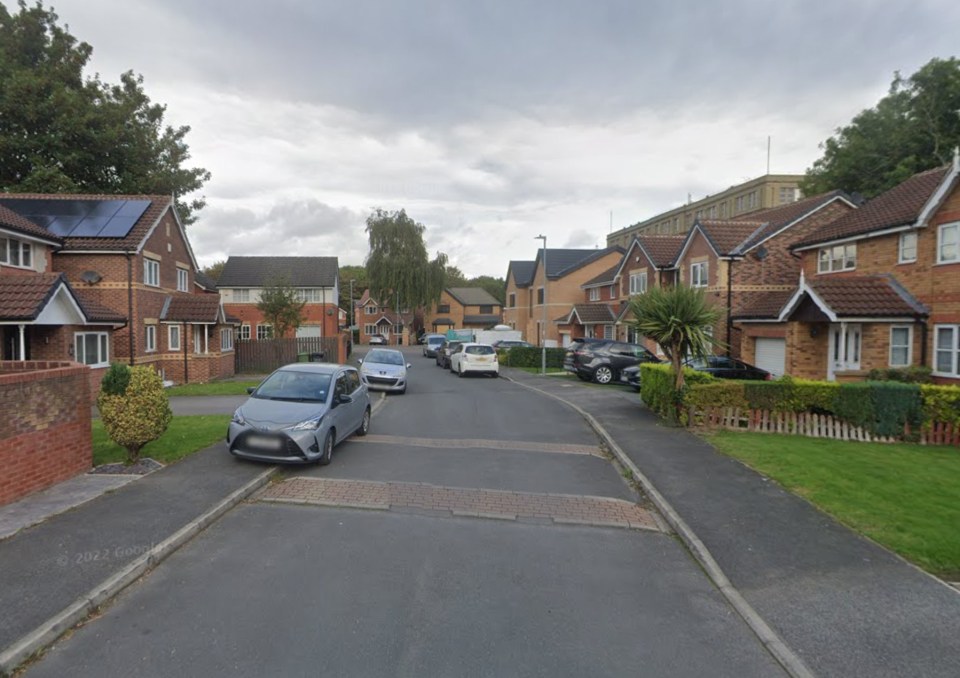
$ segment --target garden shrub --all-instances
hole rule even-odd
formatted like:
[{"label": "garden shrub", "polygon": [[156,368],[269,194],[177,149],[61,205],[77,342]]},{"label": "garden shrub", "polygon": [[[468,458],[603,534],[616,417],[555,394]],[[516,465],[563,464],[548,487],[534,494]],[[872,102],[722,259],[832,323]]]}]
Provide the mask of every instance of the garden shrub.
[{"label": "garden shrub", "polygon": [[932,369],[927,366],[911,366],[906,368],[883,368],[870,370],[867,377],[868,381],[891,381],[907,383],[932,383]]},{"label": "garden shrub", "polygon": [[839,388],[835,402],[835,413],[840,419],[862,428],[876,435],[887,436],[902,436],[905,422],[914,427],[920,424],[922,407],[919,385],[894,382],[861,382],[842,384]]},{"label": "garden shrub", "polygon": [[[168,397],[164,389],[160,375],[149,366],[128,367],[121,364],[115,372],[113,365],[101,382],[101,390],[97,399],[97,406],[106,432],[113,441],[128,451],[128,464],[137,462],[143,446],[159,437],[164,433],[172,418]],[[111,392],[107,388],[116,390],[124,377],[119,376],[120,368],[126,371],[128,382],[121,393]],[[107,384],[108,376],[111,381]]]},{"label": "garden shrub", "polygon": [[[542,367],[542,347],[524,347],[520,346],[498,351],[498,360],[502,365],[512,367]],[[567,349],[561,348],[546,348],[547,368],[562,368]]]},{"label": "garden shrub", "polygon": [[128,365],[121,363],[112,363],[107,371],[104,375],[101,381],[101,392],[105,392],[110,395],[122,395],[126,392],[130,379],[130,369]]},{"label": "garden shrub", "polygon": [[677,404],[685,403],[685,394],[698,384],[708,384],[718,382],[716,378],[707,373],[694,370],[690,368],[683,368],[685,381],[684,393],[676,394],[674,387],[675,381],[670,364],[643,363],[640,367],[641,371],[641,399],[649,407],[663,417],[670,418],[675,411]]},{"label": "garden shrub", "polygon": [[922,414],[923,422],[926,426],[933,422],[942,422],[952,424],[956,426],[960,425],[960,386],[945,386],[923,385],[920,388],[923,409]]}]

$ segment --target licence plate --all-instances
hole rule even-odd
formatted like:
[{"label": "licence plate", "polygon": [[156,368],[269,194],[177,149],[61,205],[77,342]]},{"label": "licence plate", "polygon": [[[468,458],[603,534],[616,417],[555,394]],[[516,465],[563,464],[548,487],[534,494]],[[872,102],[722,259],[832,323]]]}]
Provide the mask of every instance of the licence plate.
[{"label": "licence plate", "polygon": [[472,360],[475,362],[485,363],[491,361],[491,357],[477,357]]},{"label": "licence plate", "polygon": [[247,437],[247,442],[250,446],[276,450],[276,449],[280,449],[282,443],[280,439],[270,437],[253,435]]}]

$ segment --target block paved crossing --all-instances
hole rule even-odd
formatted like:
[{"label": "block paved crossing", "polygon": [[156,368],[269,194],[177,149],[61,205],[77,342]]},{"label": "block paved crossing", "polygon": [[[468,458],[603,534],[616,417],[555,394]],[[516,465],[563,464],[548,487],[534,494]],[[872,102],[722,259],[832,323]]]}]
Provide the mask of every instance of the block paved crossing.
[{"label": "block paved crossing", "polygon": [[508,440],[422,438],[371,434],[364,437],[351,438],[351,443],[368,444],[384,444],[443,449],[483,449],[566,454],[588,455],[603,458],[609,457],[599,446],[558,443],[550,443]]},{"label": "block paved crossing", "polygon": [[624,500],[604,497],[518,492],[471,488],[445,487],[422,483],[384,482],[303,477],[294,477],[268,486],[256,498],[261,501],[384,510],[409,509],[444,512],[457,516],[514,520],[532,519],[549,520],[557,524],[572,524],[661,531],[661,525],[650,510]]}]

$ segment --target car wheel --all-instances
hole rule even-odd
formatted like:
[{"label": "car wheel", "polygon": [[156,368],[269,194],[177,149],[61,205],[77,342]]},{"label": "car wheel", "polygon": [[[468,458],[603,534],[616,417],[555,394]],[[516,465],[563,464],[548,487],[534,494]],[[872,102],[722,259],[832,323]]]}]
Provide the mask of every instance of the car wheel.
[{"label": "car wheel", "polygon": [[459,378],[463,378],[465,375],[462,368],[462,365],[458,365],[458,376]]},{"label": "car wheel", "polygon": [[365,410],[360,427],[356,431],[356,435],[360,436],[364,436],[368,434],[370,428],[371,412],[370,408],[368,406]]},{"label": "car wheel", "polygon": [[317,463],[322,466],[328,465],[331,463],[334,443],[334,432],[332,428],[327,433],[323,444],[322,453]]},{"label": "car wheel", "polygon": [[597,368],[594,374],[594,378],[597,383],[604,384],[609,384],[613,379],[613,370],[608,366],[604,365]]}]

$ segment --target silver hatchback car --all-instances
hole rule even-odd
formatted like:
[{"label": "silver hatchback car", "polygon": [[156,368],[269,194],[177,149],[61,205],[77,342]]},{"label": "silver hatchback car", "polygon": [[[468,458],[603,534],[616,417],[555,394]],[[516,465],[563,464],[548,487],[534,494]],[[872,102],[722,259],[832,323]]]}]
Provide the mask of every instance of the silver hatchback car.
[{"label": "silver hatchback car", "polygon": [[334,446],[354,433],[365,436],[370,428],[371,407],[368,391],[355,368],[343,365],[319,363],[295,363],[280,368],[267,377],[257,388],[251,389],[250,398],[236,410],[229,425],[226,440],[231,454],[241,458],[274,463],[330,463]]}]

